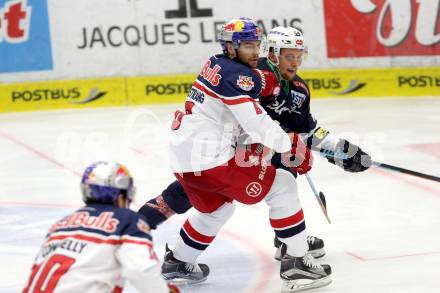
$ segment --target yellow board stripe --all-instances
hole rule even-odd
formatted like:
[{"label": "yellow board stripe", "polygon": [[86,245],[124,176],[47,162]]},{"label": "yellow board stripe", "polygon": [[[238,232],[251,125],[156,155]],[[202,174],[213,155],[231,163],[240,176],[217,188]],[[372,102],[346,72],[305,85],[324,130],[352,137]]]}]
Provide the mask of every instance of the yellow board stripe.
[{"label": "yellow board stripe", "polygon": [[118,106],[126,105],[125,78],[106,78],[103,79],[65,80],[48,81],[44,82],[26,83],[0,84],[0,112],[33,111],[38,110],[61,109],[69,109],[95,107]]},{"label": "yellow board stripe", "polygon": [[302,78],[306,80],[310,88],[312,97],[324,98],[325,97],[339,97],[343,98],[360,97],[409,96],[440,96],[440,67],[433,67],[431,68],[400,68],[378,69],[348,69],[305,71],[298,73]]},{"label": "yellow board stripe", "polygon": [[[0,84],[0,112],[9,112],[57,109],[70,109],[96,107],[178,103],[183,102],[197,74],[180,74],[178,75],[165,75],[138,77],[123,77],[73,80],[58,80],[41,82]],[[440,67],[431,67],[429,68],[400,68],[378,69],[346,69],[324,70],[300,70],[299,75],[309,83],[312,99],[334,97],[348,98],[359,97],[380,97],[407,96],[411,97],[428,96],[435,96],[440,97]]]}]

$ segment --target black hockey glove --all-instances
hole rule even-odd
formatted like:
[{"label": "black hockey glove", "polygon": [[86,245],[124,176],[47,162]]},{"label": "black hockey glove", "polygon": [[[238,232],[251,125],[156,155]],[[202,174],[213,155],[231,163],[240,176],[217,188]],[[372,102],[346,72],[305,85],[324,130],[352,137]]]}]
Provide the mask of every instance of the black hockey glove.
[{"label": "black hockey glove", "polygon": [[[351,172],[361,172],[366,170],[372,165],[372,161],[370,156],[357,146],[344,139],[340,139],[336,147],[335,154],[336,158],[334,157],[327,157],[328,161],[342,168],[346,171]],[[345,156],[349,158],[343,159],[338,158],[338,155]]]}]

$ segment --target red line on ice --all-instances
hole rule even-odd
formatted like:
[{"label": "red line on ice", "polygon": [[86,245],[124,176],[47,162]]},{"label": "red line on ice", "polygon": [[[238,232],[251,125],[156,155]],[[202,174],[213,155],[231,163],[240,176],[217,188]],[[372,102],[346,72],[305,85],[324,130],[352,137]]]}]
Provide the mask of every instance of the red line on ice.
[{"label": "red line on ice", "polygon": [[[272,256],[267,253],[259,244],[233,231],[222,228],[217,236],[222,235],[228,238],[242,246],[246,247],[250,253],[248,253],[257,257],[258,262],[261,266],[261,270],[258,271],[258,275],[254,279],[259,280],[251,287],[247,287],[251,289],[246,290],[246,292],[259,293],[268,292],[271,283],[274,276],[277,277],[279,273],[275,268],[274,261],[272,260]],[[168,220],[180,225],[184,223],[185,219],[178,219],[172,218]]]},{"label": "red line on ice", "polygon": [[59,167],[67,170],[74,174],[75,175],[80,176],[82,175],[78,172],[67,167],[53,158],[48,155],[47,155],[33,147],[10,135],[2,131],[0,131],[0,136],[7,140],[11,141],[15,144],[20,146],[30,152],[37,156],[46,160]]},{"label": "red line on ice", "polygon": [[274,271],[274,265],[270,255],[261,248],[254,242],[253,242],[241,235],[234,232],[228,230],[222,229],[219,234],[225,235],[233,240],[238,242],[242,245],[246,246],[249,250],[254,252],[252,253],[257,256],[259,262],[261,263],[262,269],[259,274],[258,281],[248,292],[256,292],[254,293],[266,292],[273,276],[277,276],[279,273]]},{"label": "red line on ice", "polygon": [[375,172],[384,176],[386,176],[398,181],[402,182],[406,184],[434,195],[436,196],[440,196],[440,190],[438,190],[422,183],[417,181],[421,180],[426,180],[418,178],[416,182],[414,176],[414,180],[409,179],[411,175],[400,174],[393,171],[387,171],[377,168],[369,168],[374,172]]},{"label": "red line on ice", "polygon": [[440,160],[440,143],[426,143],[422,144],[416,144],[408,145],[408,147],[427,154],[432,156]]},{"label": "red line on ice", "polygon": [[47,203],[43,203],[24,201],[8,201],[0,200],[0,205],[16,205],[33,207],[38,208],[48,208],[46,207],[53,208],[78,208],[82,206],[84,205],[82,204],[77,204],[79,205],[71,204],[65,204]]},{"label": "red line on ice", "polygon": [[424,256],[436,254],[440,254],[440,251],[423,252],[417,253],[405,254],[392,256],[388,256],[376,257],[367,258],[355,253],[349,251],[345,251],[345,253],[361,261],[373,261],[382,260],[393,259],[409,257],[418,256]]}]

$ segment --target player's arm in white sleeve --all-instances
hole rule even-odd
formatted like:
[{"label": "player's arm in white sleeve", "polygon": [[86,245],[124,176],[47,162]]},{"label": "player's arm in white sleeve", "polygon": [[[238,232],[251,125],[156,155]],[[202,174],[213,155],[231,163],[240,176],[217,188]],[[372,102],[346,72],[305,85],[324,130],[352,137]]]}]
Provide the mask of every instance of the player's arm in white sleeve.
[{"label": "player's arm in white sleeve", "polygon": [[240,124],[244,131],[251,137],[252,143],[260,143],[269,148],[279,153],[284,153],[291,150],[291,141],[287,133],[280,127],[278,123],[274,121],[258,103],[249,101],[239,104],[228,106],[231,111]]},{"label": "player's arm in white sleeve", "polygon": [[225,103],[243,129],[250,137],[253,143],[260,143],[269,148],[279,153],[284,153],[291,150],[291,140],[287,134],[265,111],[256,98],[252,98],[252,96],[259,96],[260,89],[256,88],[248,92],[243,91],[237,86],[237,82],[232,78],[225,81],[225,87],[227,87],[229,93],[233,93],[237,96],[226,100]]},{"label": "player's arm in white sleeve", "polygon": [[122,278],[129,281],[139,292],[148,292],[169,293],[168,287],[161,275],[160,264],[153,248],[152,243],[149,239],[148,229],[148,225],[142,219],[138,218],[136,222],[130,226],[138,226],[137,232],[132,229],[129,234],[123,235],[121,239],[122,243],[116,252],[116,256],[122,267]]}]

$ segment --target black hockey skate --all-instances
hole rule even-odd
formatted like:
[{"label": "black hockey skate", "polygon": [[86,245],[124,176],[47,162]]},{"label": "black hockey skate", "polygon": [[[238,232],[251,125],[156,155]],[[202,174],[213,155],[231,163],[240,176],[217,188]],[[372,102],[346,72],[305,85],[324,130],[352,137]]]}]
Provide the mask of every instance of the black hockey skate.
[{"label": "black hockey skate", "polygon": [[[323,240],[317,237],[313,236],[307,236],[307,241],[309,248],[308,253],[312,255],[315,258],[320,258],[324,256],[325,255],[324,244]],[[279,261],[281,260],[281,251],[280,247],[282,243],[276,236],[274,239],[274,245],[277,249],[275,253],[274,258]]]},{"label": "black hockey skate", "polygon": [[[280,275],[283,281],[282,288],[283,293],[293,292],[321,287],[329,285],[331,282],[331,267],[325,264],[321,265],[317,263],[310,253],[302,257],[294,257],[284,253],[281,264]],[[285,244],[281,244],[281,250],[285,253],[286,248]]]},{"label": "black hockey skate", "polygon": [[168,248],[168,244],[166,244],[166,250],[165,254],[164,261],[161,268],[163,278],[168,282],[172,283],[176,285],[183,285],[194,284],[202,282],[206,280],[209,273],[209,268],[206,264],[188,263],[178,260],[173,256],[173,252]]}]

